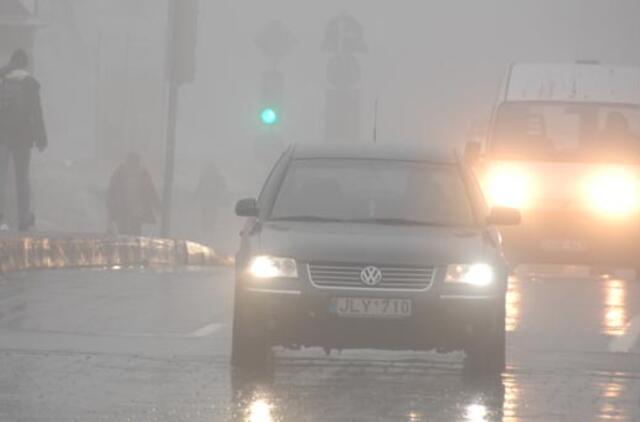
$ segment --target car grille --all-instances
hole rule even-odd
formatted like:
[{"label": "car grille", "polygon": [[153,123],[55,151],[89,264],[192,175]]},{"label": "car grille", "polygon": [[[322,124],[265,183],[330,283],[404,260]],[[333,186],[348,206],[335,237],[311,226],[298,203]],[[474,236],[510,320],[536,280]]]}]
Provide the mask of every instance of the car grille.
[{"label": "car grille", "polygon": [[399,290],[425,290],[431,287],[435,274],[435,267],[416,267],[394,266],[376,266],[382,273],[382,281],[377,285],[372,287],[364,284],[361,279],[361,272],[370,265],[313,263],[308,266],[310,280],[315,287],[326,288],[380,289]]}]

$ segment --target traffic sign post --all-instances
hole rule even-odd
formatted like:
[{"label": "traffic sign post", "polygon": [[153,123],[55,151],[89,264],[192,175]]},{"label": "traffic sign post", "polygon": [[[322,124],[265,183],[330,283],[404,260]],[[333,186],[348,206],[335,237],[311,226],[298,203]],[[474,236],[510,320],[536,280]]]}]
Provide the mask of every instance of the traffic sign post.
[{"label": "traffic sign post", "polygon": [[286,56],[290,54],[296,42],[294,37],[286,26],[279,21],[270,21],[256,36],[256,44],[269,63],[271,69],[264,71],[261,76],[260,96],[260,105],[257,111],[258,121],[262,129],[257,137],[254,150],[257,159],[270,166],[271,159],[278,156],[282,149],[283,142],[281,138],[282,129],[281,125],[286,122],[285,87],[285,77],[283,72],[278,69],[279,64]]},{"label": "traffic sign post", "polygon": [[325,135],[328,141],[355,141],[359,138],[360,116],[360,92],[358,85],[361,79],[361,69],[355,54],[367,52],[363,29],[359,22],[351,15],[345,12],[329,21],[326,27],[322,51],[332,54],[327,65],[327,79],[331,86],[326,92]]},{"label": "traffic sign post", "polygon": [[195,71],[195,56],[197,35],[198,0],[168,0],[168,24],[166,73],[169,87],[165,161],[162,203],[161,228],[161,235],[169,238],[171,227],[172,201],[175,164],[176,134],[179,91],[181,85],[188,82],[193,82]]}]

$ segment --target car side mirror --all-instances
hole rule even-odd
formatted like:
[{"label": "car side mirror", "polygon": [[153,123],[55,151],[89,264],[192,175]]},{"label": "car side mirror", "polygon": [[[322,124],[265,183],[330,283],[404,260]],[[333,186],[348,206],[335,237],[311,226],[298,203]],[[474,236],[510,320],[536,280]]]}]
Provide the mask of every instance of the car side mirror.
[{"label": "car side mirror", "polygon": [[509,226],[518,225],[521,223],[522,217],[521,213],[518,209],[505,207],[496,207],[492,208],[488,217],[487,222],[489,225],[504,226]]},{"label": "car side mirror", "polygon": [[259,210],[257,200],[253,198],[246,198],[248,199],[243,199],[237,202],[235,209],[236,215],[240,217],[259,217]]}]

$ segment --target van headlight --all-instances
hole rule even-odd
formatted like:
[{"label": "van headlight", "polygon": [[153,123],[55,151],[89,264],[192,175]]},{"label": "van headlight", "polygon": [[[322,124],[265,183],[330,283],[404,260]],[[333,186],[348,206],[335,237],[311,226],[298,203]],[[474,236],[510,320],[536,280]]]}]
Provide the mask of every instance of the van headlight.
[{"label": "van headlight", "polygon": [[586,186],[587,190],[587,197],[590,208],[604,216],[611,217],[625,217],[640,211],[640,195],[637,176],[634,173],[623,168],[610,168],[604,169],[594,174],[588,181]]},{"label": "van headlight", "polygon": [[450,283],[456,283],[472,285],[480,287],[485,287],[491,285],[495,279],[495,275],[493,267],[490,265],[482,263],[478,263],[474,264],[457,264],[448,266],[446,275],[445,282]]},{"label": "van headlight", "polygon": [[497,164],[489,169],[483,180],[483,186],[486,197],[491,206],[495,207],[499,206],[513,208],[520,210],[529,206],[531,201],[533,187],[530,175],[525,169],[517,165],[503,164]]},{"label": "van headlight", "polygon": [[260,279],[289,278],[297,278],[298,276],[297,265],[295,259],[269,256],[257,256],[250,261],[249,268],[249,273],[254,277]]}]

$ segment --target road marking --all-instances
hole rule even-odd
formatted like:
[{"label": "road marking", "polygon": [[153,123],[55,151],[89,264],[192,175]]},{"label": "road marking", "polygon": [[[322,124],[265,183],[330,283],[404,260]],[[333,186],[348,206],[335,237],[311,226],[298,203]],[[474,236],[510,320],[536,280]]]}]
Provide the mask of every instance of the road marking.
[{"label": "road marking", "polygon": [[222,323],[211,323],[196,330],[189,334],[189,337],[205,337],[209,336],[223,328],[226,325]]},{"label": "road marking", "polygon": [[625,329],[625,334],[612,340],[609,346],[609,351],[619,353],[626,353],[630,352],[637,342],[640,337],[640,315],[637,315],[629,322]]}]

